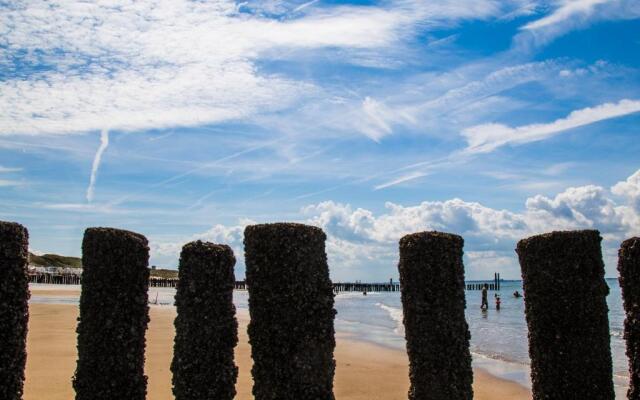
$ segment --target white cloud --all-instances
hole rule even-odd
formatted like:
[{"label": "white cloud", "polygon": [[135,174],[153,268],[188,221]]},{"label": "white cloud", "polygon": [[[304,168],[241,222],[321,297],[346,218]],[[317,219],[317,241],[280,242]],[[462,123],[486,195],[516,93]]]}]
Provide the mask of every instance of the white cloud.
[{"label": "white cloud", "polygon": [[395,110],[388,107],[383,103],[367,96],[362,103],[363,121],[360,122],[360,130],[372,139],[378,141],[384,136],[393,133],[392,124],[397,123],[416,123],[414,118],[401,110]]},{"label": "white cloud", "polygon": [[616,103],[608,103],[573,111],[568,116],[549,123],[532,124],[518,127],[512,127],[495,123],[478,125],[463,130],[462,135],[466,140],[468,145],[464,152],[471,154],[476,153],[487,153],[507,144],[518,145],[543,140],[568,130],[605,120],[635,113],[640,111],[640,101],[636,100],[623,99]]},{"label": "white cloud", "polygon": [[24,184],[24,182],[13,180],[0,179],[0,187],[7,187],[16,186],[20,186]]},{"label": "white cloud", "polygon": [[326,113],[333,115],[337,114],[343,116],[335,119],[336,123],[330,127],[335,130],[356,130],[376,141],[393,133],[397,127],[408,127],[425,131],[425,126],[438,126],[437,130],[441,130],[452,123],[452,114],[457,119],[471,118],[477,120],[488,110],[495,111],[496,107],[512,106],[519,103],[511,98],[505,99],[504,104],[497,106],[491,103],[501,100],[496,95],[509,89],[528,83],[553,78],[558,72],[560,65],[554,61],[544,61],[505,66],[486,72],[482,66],[475,66],[479,71],[474,70],[474,66],[464,66],[458,69],[434,76],[428,75],[419,81],[401,85],[395,84],[393,92],[384,100],[365,97],[360,107],[349,111],[349,117],[343,117],[344,112],[338,109]]},{"label": "white cloud", "polygon": [[7,173],[18,172],[22,171],[22,168],[18,168],[6,167],[0,165],[0,173]]},{"label": "white cloud", "polygon": [[[357,131],[377,141],[398,131],[412,135],[426,135],[449,141],[452,136],[457,136],[464,127],[501,115],[517,112],[531,105],[512,97],[504,97],[500,94],[524,84],[543,83],[556,80],[559,72],[565,65],[555,60],[506,66],[502,63],[473,63],[442,73],[429,73],[394,84],[392,90],[375,97],[365,97],[364,101],[345,99],[322,108],[317,105],[305,115],[297,114],[293,126],[287,127],[290,132],[306,131],[312,126],[323,131],[344,134]],[[378,170],[369,177],[382,180],[373,186],[376,191],[420,178],[430,174],[435,170],[454,163],[464,162],[463,155],[457,150],[446,156],[400,167]],[[266,121],[267,126],[273,121]]]},{"label": "white cloud", "polygon": [[526,50],[532,46],[539,46],[544,45],[561,36],[573,30],[583,28],[600,21],[627,19],[632,19],[640,17],[640,4],[635,0],[563,0],[556,2],[558,6],[550,13],[521,27],[522,33],[516,36],[514,40],[516,48]]},{"label": "white cloud", "polygon": [[[21,186],[25,184],[25,182],[12,179],[0,179],[0,187],[10,187]],[[22,171],[22,168],[6,167],[0,165],[0,174],[5,173],[5,174],[9,174]]]},{"label": "white cloud", "polygon": [[100,129],[106,125],[115,130],[131,130],[207,124],[285,109],[321,92],[314,84],[259,71],[255,61],[292,57],[296,52],[329,48],[344,50],[342,57],[348,61],[352,52],[395,48],[418,28],[445,26],[464,19],[484,19],[508,11],[514,5],[494,0],[425,2],[401,0],[378,6],[354,6],[308,7],[294,17],[272,19],[244,12],[232,0],[217,0],[209,2],[174,1],[170,2],[122,0],[116,3],[91,3],[76,1],[33,1],[26,5],[8,5],[0,11],[0,63],[9,67],[9,78],[0,83],[0,134],[74,133]]},{"label": "white cloud", "polygon": [[94,197],[95,186],[97,177],[98,170],[101,162],[102,155],[107,148],[109,144],[109,132],[106,128],[101,131],[100,140],[100,145],[96,153],[92,164],[92,168],[90,178],[90,182],[86,194],[86,198],[88,202],[92,202]]},{"label": "white cloud", "polygon": [[[372,272],[377,268],[381,268],[386,271],[383,276],[389,273],[389,266],[394,266],[397,262],[396,252],[394,246],[382,246],[378,243],[364,242],[353,242],[334,236],[328,236],[326,244],[326,249],[330,270],[337,280],[351,280],[355,276],[360,276],[373,275]],[[355,269],[360,269],[359,273],[351,273]]]},{"label": "white cloud", "polygon": [[533,231],[542,231],[554,229],[567,229],[590,228],[602,230],[606,234],[618,235],[636,228],[623,224],[622,216],[614,201],[610,199],[606,189],[596,186],[590,185],[580,187],[572,187],[557,195],[552,199],[539,195],[527,199],[526,203],[527,211],[530,217],[528,224]]},{"label": "white cloud", "polygon": [[352,210],[350,206],[329,201],[306,207],[303,211],[307,215],[313,215],[306,221],[324,229],[328,235],[351,241],[366,241],[389,244],[396,244],[401,237],[410,233],[428,230],[448,231],[468,236],[467,239],[474,241],[480,240],[484,237],[491,241],[498,239],[513,239],[528,232],[526,220],[523,216],[504,210],[495,210],[474,202],[465,202],[459,198],[445,201],[424,202],[416,206],[403,206],[389,202],[385,204],[387,212],[376,217],[371,211],[363,209]]},{"label": "white cloud", "polygon": [[177,67],[146,67],[136,71],[118,71],[112,74],[72,75],[57,72],[49,74],[46,79],[5,81],[1,84],[0,109],[4,110],[0,123],[0,134],[76,133],[99,129],[107,125],[119,130],[134,130],[175,126],[195,126],[243,117],[259,110],[271,110],[286,107],[290,102],[304,91],[314,91],[309,84],[297,84],[282,78],[257,76],[251,66],[243,62],[231,61],[225,65],[185,65]]},{"label": "white cloud", "polygon": [[[595,186],[584,186],[565,190],[553,198],[537,196],[527,199],[525,212],[520,213],[493,209],[477,203],[455,199],[442,202],[424,202],[416,206],[403,206],[387,202],[387,212],[377,216],[365,209],[353,209],[348,205],[326,202],[305,208],[304,213],[313,215],[306,222],[322,227],[338,244],[342,243],[340,254],[346,253],[362,255],[370,252],[373,244],[394,254],[397,242],[404,234],[427,230],[439,230],[457,233],[465,237],[465,249],[469,253],[470,271],[473,275],[475,267],[487,266],[511,268],[512,275],[517,276],[514,270],[517,266],[513,249],[517,240],[535,234],[555,230],[592,228],[602,232],[607,248],[616,247],[623,238],[640,233],[638,222],[640,211],[634,211],[625,204],[619,205],[612,200],[605,189]],[[352,244],[366,243],[361,252]]]},{"label": "white cloud", "polygon": [[[413,113],[435,112],[444,113],[465,107],[509,89],[531,82],[549,79],[561,66],[555,61],[549,61],[535,62],[505,66],[493,70],[480,78],[466,82],[462,85],[456,85],[437,98],[420,103],[411,108]],[[459,71],[454,71],[451,76],[456,82],[460,80],[460,74],[467,72],[463,69]]]},{"label": "white cloud", "polygon": [[[465,253],[469,259],[467,273],[472,276],[483,277],[481,271],[492,272],[497,268],[508,271],[513,278],[518,276],[517,261],[512,250],[518,240],[528,236],[553,230],[582,229],[599,229],[605,240],[605,252],[617,247],[623,239],[640,233],[640,210],[628,206],[637,200],[639,170],[629,179],[614,186],[613,191],[627,196],[628,203],[620,204],[611,199],[611,193],[604,188],[591,185],[569,188],[552,198],[539,195],[527,199],[525,211],[519,213],[491,208],[478,203],[454,199],[445,201],[425,202],[415,206],[404,206],[391,203],[386,204],[387,212],[377,215],[368,210],[329,201],[306,207],[302,212],[309,216],[306,222],[323,228],[340,249],[338,254],[350,254],[349,263],[354,263],[353,258],[364,257],[372,252],[371,248],[377,246],[381,254],[385,248],[392,256],[386,257],[395,263],[397,242],[404,235],[414,232],[429,230],[447,231],[462,235],[465,240]],[[614,273],[611,264],[609,273]],[[360,251],[358,244],[363,244]]]},{"label": "white cloud", "polygon": [[640,214],[640,170],[629,177],[626,181],[620,182],[615,185],[611,188],[612,193],[616,195],[621,196],[634,208],[636,213]]},{"label": "white cloud", "polygon": [[97,213],[102,214],[131,214],[130,210],[126,210],[121,208],[115,208],[107,204],[98,204],[76,203],[55,203],[51,204],[44,204],[40,206],[46,209],[65,211],[79,213],[89,213],[93,214]]},{"label": "white cloud", "polygon": [[[630,206],[637,199],[640,169],[628,179],[614,186],[611,191],[626,197],[627,203],[616,203],[611,197],[611,192],[601,187],[592,185],[568,188],[552,198],[539,195],[527,198],[525,211],[519,212],[496,209],[478,203],[455,199],[443,201],[427,201],[409,207],[389,202],[385,204],[386,211],[378,214],[363,208],[355,208],[350,205],[328,201],[304,207],[296,221],[320,227],[327,233],[327,251],[332,272],[339,279],[353,276],[352,271],[357,268],[359,274],[386,277],[391,271],[395,271],[398,241],[404,235],[416,232],[434,230],[456,233],[464,237],[467,268],[467,277],[483,278],[496,271],[507,272],[503,276],[515,278],[520,275],[514,249],[518,240],[529,236],[554,230],[583,229],[599,229],[604,239],[604,254],[610,254],[624,238],[640,234],[640,211]],[[177,257],[182,245],[191,240],[201,239],[232,245],[239,264],[243,266],[243,249],[242,244],[244,228],[255,221],[241,221],[235,226],[216,225],[207,231],[178,241],[151,240],[153,257]],[[608,265],[608,274],[614,273],[614,265]]]},{"label": "white cloud", "polygon": [[[590,85],[607,76],[623,77],[629,74],[606,62],[598,61],[584,68],[567,69],[568,65],[559,60],[547,60],[498,68],[487,73],[488,66],[475,63],[445,73],[425,76],[423,82],[400,86],[397,90],[399,94],[380,101],[394,118],[384,119],[385,113],[376,114],[385,124],[385,130],[379,129],[376,133],[381,137],[398,128],[408,128],[409,133],[436,136],[444,141],[461,134],[469,145],[461,150],[455,150],[446,155],[411,163],[402,167],[379,171],[372,178],[383,179],[372,188],[377,190],[412,181],[452,165],[465,163],[480,153],[492,151],[506,142],[515,143],[541,140],[567,129],[634,112],[638,109],[640,101],[624,99],[616,103],[607,103],[577,111],[564,118],[548,124],[535,124],[514,128],[501,124],[480,123],[490,120],[511,118],[514,114],[529,113],[534,104],[505,95],[510,89],[529,84],[550,91],[549,95],[563,98],[581,96]],[[338,118],[340,125],[331,126],[332,130],[341,129],[362,130],[362,126],[352,124],[360,120],[351,114],[347,117]],[[571,94],[563,93],[565,81],[570,81]],[[558,77],[561,71],[571,72],[574,78]],[[597,84],[589,89],[595,92],[602,92],[601,85]],[[579,79],[589,73],[589,80]],[[550,170],[549,175],[558,173]],[[338,109],[331,114],[340,113]],[[527,190],[535,188],[530,185]]]},{"label": "white cloud", "polygon": [[186,243],[197,240],[209,241],[218,244],[224,244],[228,245],[233,249],[236,259],[243,263],[243,244],[244,230],[247,225],[254,224],[255,220],[241,219],[237,225],[228,226],[220,224],[215,225],[206,231],[187,237],[182,238],[176,242],[176,240],[168,241],[152,237],[150,237],[150,250],[151,256],[157,259],[172,259],[175,263],[180,253],[182,248]]},{"label": "white cloud", "polygon": [[558,8],[550,14],[544,17],[526,24],[522,29],[529,30],[534,30],[559,24],[564,23],[571,19],[578,18],[584,19],[592,14],[597,6],[602,4],[611,3],[611,0],[572,0],[570,1],[566,1]]},{"label": "white cloud", "polygon": [[519,277],[519,272],[514,272],[516,261],[512,250],[504,251],[499,251],[488,250],[484,251],[465,251],[464,254],[466,258],[465,263],[465,271],[467,280],[476,278],[483,279],[493,276],[494,273],[500,271],[505,279],[504,272],[507,272],[507,279],[515,279]]}]

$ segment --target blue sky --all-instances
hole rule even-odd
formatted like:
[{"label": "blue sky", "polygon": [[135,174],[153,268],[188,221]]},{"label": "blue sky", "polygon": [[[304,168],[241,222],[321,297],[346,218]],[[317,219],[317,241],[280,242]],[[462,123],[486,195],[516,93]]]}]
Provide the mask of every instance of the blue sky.
[{"label": "blue sky", "polygon": [[327,248],[333,280],[386,280],[397,275],[397,242],[403,234],[434,229],[463,235],[467,278],[483,279],[501,271],[503,278],[519,278],[519,267],[513,250],[518,239],[554,229],[592,228],[601,230],[608,276],[615,276],[616,251],[622,239],[640,234],[640,3],[633,0],[532,0],[242,1],[120,1],[105,3],[62,1],[0,2],[0,219],[20,222],[30,229],[32,251],[79,255],[83,231],[88,226],[112,226],[144,233],[150,240],[152,264],[175,268],[182,244],[198,238],[232,245],[238,258],[237,276],[243,277],[242,230],[250,223],[296,221],[321,226],[328,235]]}]

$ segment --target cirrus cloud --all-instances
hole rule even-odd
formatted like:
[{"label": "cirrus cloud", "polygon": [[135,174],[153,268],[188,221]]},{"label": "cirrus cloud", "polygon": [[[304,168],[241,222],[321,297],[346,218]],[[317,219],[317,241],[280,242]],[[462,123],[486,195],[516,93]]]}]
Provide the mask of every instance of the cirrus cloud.
[{"label": "cirrus cloud", "polygon": [[462,131],[462,135],[467,141],[468,145],[464,152],[469,154],[480,153],[487,153],[507,144],[518,145],[543,140],[568,130],[606,120],[640,112],[640,100],[623,99],[616,103],[606,103],[573,111],[566,117],[558,119],[550,123],[542,123],[526,125],[513,128],[502,124],[484,124],[471,127]]},{"label": "cirrus cloud", "polygon": [[115,3],[95,3],[79,1],[37,1],[4,5],[0,10],[0,62],[6,67],[0,82],[0,134],[80,133],[105,128],[129,131],[176,126],[197,126],[287,109],[306,99],[321,95],[322,89],[316,83],[262,71],[256,63],[276,59],[286,59],[308,50],[337,49],[343,52],[342,62],[351,63],[367,57],[356,54],[364,50],[387,49],[400,45],[418,29],[442,27],[468,19],[485,19],[510,11],[514,3],[492,0],[423,2],[400,0],[374,6],[307,7],[277,18],[246,12],[232,0],[216,0],[208,2],[176,1],[140,1],[122,0]]}]

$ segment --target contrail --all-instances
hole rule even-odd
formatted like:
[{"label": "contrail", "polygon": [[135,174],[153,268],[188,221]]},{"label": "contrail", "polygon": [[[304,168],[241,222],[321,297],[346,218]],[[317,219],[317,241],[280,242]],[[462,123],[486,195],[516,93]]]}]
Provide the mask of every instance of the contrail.
[{"label": "contrail", "polygon": [[310,6],[318,2],[320,0],[313,0],[308,2],[307,2],[297,7],[293,10],[294,14],[296,12],[302,11],[301,10]]},{"label": "contrail", "polygon": [[101,142],[99,147],[94,157],[89,185],[87,189],[86,198],[88,202],[92,202],[94,195],[94,189],[96,181],[97,175],[98,170],[101,162],[102,155],[107,148],[109,144],[109,132],[106,128],[101,131],[100,138]]}]

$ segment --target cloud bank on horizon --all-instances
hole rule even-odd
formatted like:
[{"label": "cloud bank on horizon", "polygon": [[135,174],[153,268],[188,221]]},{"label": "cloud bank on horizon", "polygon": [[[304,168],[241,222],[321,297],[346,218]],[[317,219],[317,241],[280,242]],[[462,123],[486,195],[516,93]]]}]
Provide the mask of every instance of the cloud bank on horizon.
[{"label": "cloud bank on horizon", "polygon": [[[382,261],[391,266],[398,260],[397,248],[399,239],[407,234],[424,230],[435,230],[460,234],[465,240],[466,266],[474,269],[478,276],[490,276],[497,269],[517,266],[514,248],[519,239],[553,230],[599,229],[604,241],[603,255],[610,266],[617,262],[617,247],[624,239],[638,234],[640,223],[640,168],[631,176],[608,189],[593,185],[568,188],[552,197],[537,195],[526,199],[524,211],[518,212],[490,208],[477,202],[471,202],[456,198],[444,201],[425,201],[415,206],[404,206],[390,202],[385,203],[385,211],[378,215],[369,210],[331,201],[326,201],[304,207],[301,211],[299,222],[317,226],[323,229],[328,237],[327,247],[330,265],[337,265],[347,269],[358,266],[364,262],[374,265]],[[232,245],[242,265],[244,227],[257,221],[242,220],[236,225],[227,226],[218,224],[207,230],[174,242],[152,243],[152,250],[156,255],[173,257],[180,252],[182,245],[192,240],[204,240]]]},{"label": "cloud bank on horizon", "polygon": [[329,234],[328,249],[338,279],[384,279],[395,275],[395,243],[402,234],[428,229],[448,230],[466,236],[467,276],[481,278],[497,269],[509,278],[520,275],[511,250],[518,238],[552,229],[595,228],[604,233],[609,275],[616,241],[639,233],[639,208],[640,36],[640,3],[632,0],[443,0],[300,1],[296,0],[124,1],[111,2],[35,1],[0,3],[0,218],[20,221],[30,227],[35,248],[77,255],[83,228],[92,225],[120,226],[150,235],[154,247],[153,262],[174,266],[181,242],[197,236],[232,243],[239,252],[243,226],[254,221],[297,220],[321,226]]}]

